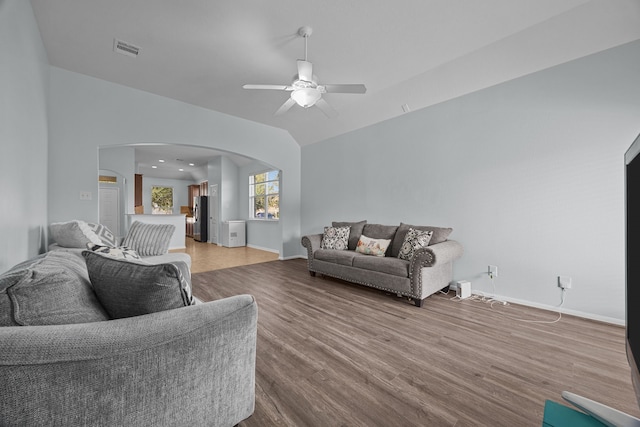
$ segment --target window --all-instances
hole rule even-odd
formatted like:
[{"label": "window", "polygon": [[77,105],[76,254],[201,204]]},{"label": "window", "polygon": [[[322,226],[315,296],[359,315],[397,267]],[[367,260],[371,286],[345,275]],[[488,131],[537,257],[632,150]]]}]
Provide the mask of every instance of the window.
[{"label": "window", "polygon": [[249,176],[249,183],[250,207],[250,218],[255,219],[279,219],[279,200],[280,172],[276,170],[256,174]]},{"label": "window", "polygon": [[167,187],[153,186],[151,190],[151,196],[152,214],[173,214],[173,187]]}]

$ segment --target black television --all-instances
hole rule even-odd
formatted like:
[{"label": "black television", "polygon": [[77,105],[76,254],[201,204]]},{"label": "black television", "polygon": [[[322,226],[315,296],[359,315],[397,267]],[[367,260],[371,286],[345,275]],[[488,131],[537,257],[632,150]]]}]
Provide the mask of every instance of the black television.
[{"label": "black television", "polygon": [[640,406],[640,287],[640,226],[640,134],[625,153],[625,228],[626,240],[625,244],[626,292],[626,348],[628,361],[631,368],[631,377],[637,400]]},{"label": "black television", "polygon": [[[631,378],[637,401],[640,407],[640,242],[640,134],[625,153],[624,161],[625,167],[625,254],[626,310],[625,335],[627,357],[631,372]],[[565,391],[561,396],[566,400],[606,425],[614,427],[640,427],[640,420],[599,403]]]}]

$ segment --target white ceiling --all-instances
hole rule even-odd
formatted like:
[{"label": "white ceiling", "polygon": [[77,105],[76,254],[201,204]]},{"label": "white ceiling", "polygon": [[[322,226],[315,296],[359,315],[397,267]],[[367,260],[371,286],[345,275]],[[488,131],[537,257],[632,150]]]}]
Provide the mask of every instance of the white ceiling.
[{"label": "white ceiling", "polygon": [[220,155],[228,158],[241,168],[254,160],[243,156],[207,148],[169,144],[146,144],[135,146],[135,157],[136,171],[146,177],[186,180],[196,182],[207,180],[208,173],[207,168],[209,162]]},{"label": "white ceiling", "polygon": [[[52,65],[287,130],[303,146],[403,114],[402,105],[415,110],[640,38],[640,1],[636,0],[321,0],[235,0],[231,1],[193,0],[31,0],[49,59]],[[296,35],[299,26],[312,26],[308,57],[321,84],[362,83],[367,86],[367,94],[324,94],[325,98],[340,114],[331,120],[315,107],[306,109],[296,106],[282,116],[272,115],[289,96],[288,92],[241,89],[244,83],[289,84],[296,71],[296,59],[304,57],[304,40]],[[113,52],[114,37],[142,48],[136,59]]]}]

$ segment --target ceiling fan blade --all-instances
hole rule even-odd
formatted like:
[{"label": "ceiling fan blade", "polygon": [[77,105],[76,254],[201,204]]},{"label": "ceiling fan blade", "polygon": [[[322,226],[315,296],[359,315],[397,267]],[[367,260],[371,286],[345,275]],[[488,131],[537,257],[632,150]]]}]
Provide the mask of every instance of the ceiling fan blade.
[{"label": "ceiling fan blade", "polygon": [[293,101],[293,98],[289,98],[276,112],[275,115],[281,115],[285,113],[287,111],[296,103],[294,99]]},{"label": "ceiling fan blade", "polygon": [[366,92],[366,87],[362,84],[327,84],[323,85],[327,93],[353,93],[362,94]]},{"label": "ceiling fan blade", "polygon": [[327,117],[332,118],[336,117],[338,114],[336,110],[328,104],[325,100],[321,98],[317,101],[314,105],[318,107]]},{"label": "ceiling fan blade", "polygon": [[285,85],[278,85],[258,84],[246,84],[242,86],[245,89],[258,89],[279,90],[292,90],[293,88],[289,86]]},{"label": "ceiling fan blade", "polygon": [[298,70],[298,78],[305,81],[312,82],[313,78],[312,63],[304,60],[297,60]]}]

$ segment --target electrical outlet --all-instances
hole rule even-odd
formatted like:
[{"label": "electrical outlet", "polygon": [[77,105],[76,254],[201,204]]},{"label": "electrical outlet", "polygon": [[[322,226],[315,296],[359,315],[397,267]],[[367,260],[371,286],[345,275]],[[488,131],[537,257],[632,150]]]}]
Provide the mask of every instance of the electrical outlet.
[{"label": "electrical outlet", "polygon": [[494,265],[489,265],[488,268],[488,275],[492,278],[494,278],[498,276],[498,267]]},{"label": "electrical outlet", "polygon": [[562,288],[563,289],[571,289],[572,285],[572,278],[568,276],[558,276],[558,287]]},{"label": "electrical outlet", "polygon": [[88,191],[81,191],[80,194],[80,200],[92,200],[92,193]]}]

